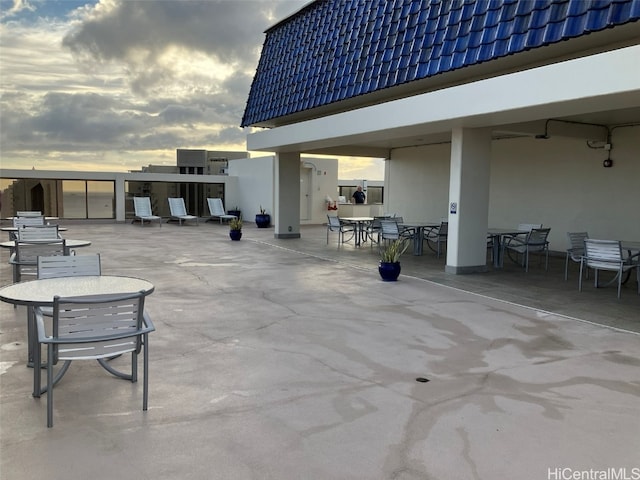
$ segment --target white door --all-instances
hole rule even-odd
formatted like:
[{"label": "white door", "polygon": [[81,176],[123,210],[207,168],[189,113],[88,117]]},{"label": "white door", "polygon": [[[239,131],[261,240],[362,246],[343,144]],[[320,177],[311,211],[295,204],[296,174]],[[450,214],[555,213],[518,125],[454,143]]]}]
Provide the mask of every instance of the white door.
[{"label": "white door", "polygon": [[300,220],[310,220],[311,216],[312,185],[313,176],[312,175],[313,170],[310,168],[302,167],[300,171]]}]

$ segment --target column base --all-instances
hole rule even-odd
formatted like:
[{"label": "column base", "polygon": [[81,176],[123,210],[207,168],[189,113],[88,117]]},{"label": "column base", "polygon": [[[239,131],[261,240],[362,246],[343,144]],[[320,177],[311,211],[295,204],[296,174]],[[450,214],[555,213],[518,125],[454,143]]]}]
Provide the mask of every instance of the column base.
[{"label": "column base", "polygon": [[467,266],[455,266],[445,265],[445,273],[458,274],[462,274],[483,273],[489,270],[487,265]]},{"label": "column base", "polygon": [[286,239],[299,238],[301,237],[300,233],[275,233],[273,238],[280,239]]}]

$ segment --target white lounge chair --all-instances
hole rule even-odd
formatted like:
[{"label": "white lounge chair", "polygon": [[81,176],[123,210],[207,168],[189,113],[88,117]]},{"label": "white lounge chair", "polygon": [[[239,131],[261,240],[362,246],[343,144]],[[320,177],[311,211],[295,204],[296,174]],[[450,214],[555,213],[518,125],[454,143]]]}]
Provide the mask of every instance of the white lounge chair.
[{"label": "white lounge chair", "polygon": [[177,220],[181,226],[183,221],[185,222],[189,220],[195,220],[196,224],[198,224],[198,217],[187,213],[184,201],[184,199],[180,197],[175,198],[168,198],[169,205],[171,214],[170,220]]},{"label": "white lounge chair", "polygon": [[132,223],[138,220],[141,222],[141,226],[143,226],[145,220],[151,223],[152,221],[157,220],[161,228],[162,218],[159,216],[153,215],[151,207],[150,197],[133,197],[135,214],[134,221],[133,219]]},{"label": "white lounge chair", "polygon": [[219,219],[220,224],[225,220],[232,220],[238,217],[234,215],[227,214],[224,208],[224,205],[221,198],[207,198],[208,206],[210,213],[211,218],[206,221],[214,219]]}]

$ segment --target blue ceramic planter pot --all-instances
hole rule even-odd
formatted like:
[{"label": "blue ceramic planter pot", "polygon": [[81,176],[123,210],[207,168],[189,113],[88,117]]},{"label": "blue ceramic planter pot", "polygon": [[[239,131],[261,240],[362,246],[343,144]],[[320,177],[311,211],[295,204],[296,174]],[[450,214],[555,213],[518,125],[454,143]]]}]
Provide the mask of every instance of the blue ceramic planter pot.
[{"label": "blue ceramic planter pot", "polygon": [[255,219],[256,225],[260,228],[266,228],[270,226],[270,214],[256,214]]},{"label": "blue ceramic planter pot", "polygon": [[241,239],[242,235],[242,231],[240,230],[230,230],[229,233],[231,240],[233,240],[237,241]]},{"label": "blue ceramic planter pot", "polygon": [[381,261],[379,264],[378,269],[381,277],[383,281],[396,281],[401,271],[401,267],[399,262],[390,263]]}]

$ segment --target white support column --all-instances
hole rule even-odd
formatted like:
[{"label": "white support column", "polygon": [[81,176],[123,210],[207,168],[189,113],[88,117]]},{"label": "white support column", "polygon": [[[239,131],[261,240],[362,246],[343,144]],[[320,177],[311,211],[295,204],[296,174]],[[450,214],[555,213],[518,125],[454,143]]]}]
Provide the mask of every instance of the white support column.
[{"label": "white support column", "polygon": [[490,180],[491,140],[491,128],[475,129],[455,128],[452,133],[449,198],[449,222],[446,272],[458,274],[487,271],[487,252],[486,245]]},{"label": "white support column", "polygon": [[275,217],[275,238],[300,238],[300,155],[297,151],[293,153],[280,153],[276,154],[275,163],[275,197],[274,201]]},{"label": "white support column", "polygon": [[125,189],[125,174],[116,174],[115,181],[115,208],[116,222],[125,222],[125,204],[126,200]]}]

